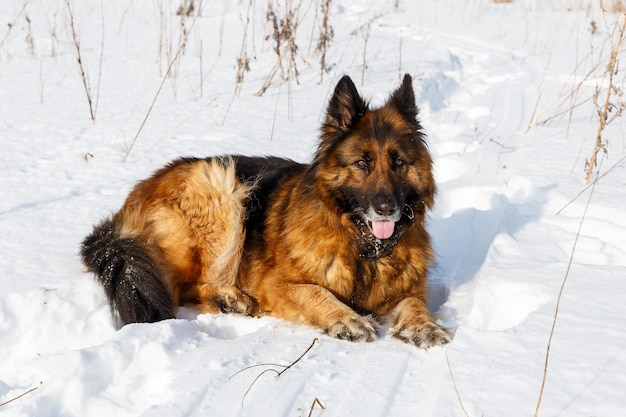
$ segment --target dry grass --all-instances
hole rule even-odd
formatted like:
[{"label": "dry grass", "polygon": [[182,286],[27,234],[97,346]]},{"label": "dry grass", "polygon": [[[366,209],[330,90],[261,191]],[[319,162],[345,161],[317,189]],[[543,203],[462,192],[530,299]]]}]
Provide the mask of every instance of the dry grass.
[{"label": "dry grass", "polygon": [[36,386],[24,392],[19,395],[8,400],[2,403],[0,403],[0,407],[2,407],[15,401],[38,389],[43,383],[43,381],[40,381],[39,386]]},{"label": "dry grass", "polygon": [[179,57],[183,51],[187,41],[187,38],[191,30],[195,25],[200,15],[200,12],[202,8],[202,0],[200,0],[198,10],[191,23],[189,31],[184,31],[184,39],[180,39],[179,45],[174,56],[170,61],[166,72],[163,76],[160,84],[144,117],[135,135],[122,160],[122,163],[126,161],[138,139],[151,113],[158,98],[167,79],[171,76],[174,66],[178,64]]},{"label": "dry grass", "polygon": [[323,411],[325,408],[324,406],[316,396],[313,401],[310,407],[309,412],[307,417],[311,417],[316,406],[319,406]]},{"label": "dry grass", "polygon": [[615,14],[622,14],[626,12],[626,2],[623,0],[608,0],[606,1],[600,0],[600,5],[603,10],[610,13]]},{"label": "dry grass", "polygon": [[[305,357],[308,352],[312,350],[316,343],[320,343],[318,338],[314,338],[308,348],[296,359],[287,365],[283,365],[274,363],[265,363],[246,367],[237,372],[229,378],[231,379],[245,371],[259,367],[264,367],[268,368],[264,370],[257,375],[244,394],[242,400],[242,407],[247,395],[258,380],[265,374],[269,372],[275,373],[275,378],[278,379],[286,372],[292,368]],[[311,408],[311,412],[315,405],[315,401],[314,401]],[[276,369],[278,368],[283,368],[280,370]],[[316,399],[318,403],[320,401]]]},{"label": "dry grass", "polygon": [[609,61],[605,70],[605,77],[608,77],[608,82],[605,88],[597,85],[593,100],[597,111],[598,120],[598,124],[595,142],[591,155],[586,165],[586,179],[589,185],[595,169],[599,152],[608,152],[603,134],[606,127],[615,120],[621,117],[626,106],[626,102],[623,100],[624,92],[623,83],[616,84],[616,78],[619,73],[619,59],[623,52],[626,30],[626,14],[624,14],[620,23],[619,19],[614,23],[612,28],[609,28],[609,24],[605,21],[607,29],[611,29],[609,41],[610,45],[610,52]]},{"label": "dry grass", "polygon": [[369,19],[363,24],[358,27],[352,32],[352,36],[361,35],[363,39],[362,64],[361,69],[361,86],[363,86],[365,78],[365,73],[368,67],[367,60],[367,50],[369,41],[374,23],[383,15],[381,14],[377,14]]},{"label": "dry grass", "polygon": [[298,83],[299,72],[297,63],[298,53],[298,46],[296,42],[296,38],[299,26],[300,3],[294,4],[292,0],[287,0],[283,8],[269,3],[266,15],[266,19],[272,28],[271,38],[274,43],[273,49],[276,58],[276,62],[259,91],[256,94],[260,96],[274,83],[278,75],[280,83],[294,80]]},{"label": "dry grass", "polygon": [[566,270],[558,294],[550,332],[546,348],[545,360],[544,364],[543,375],[535,410],[534,417],[538,417],[546,384],[549,366],[550,356],[554,333],[558,319],[561,302],[565,287],[567,283],[573,262],[577,247],[581,234],[582,227],[585,221],[588,210],[591,203],[596,186],[600,178],[600,176],[596,174],[595,180],[591,186],[591,190],[582,215],[580,219],[576,235],[573,243]]},{"label": "dry grass", "polygon": [[36,56],[36,51],[34,39],[32,33],[32,26],[31,21],[28,15],[29,14],[25,14],[25,19],[27,24],[27,28],[26,41],[29,50],[32,56]]},{"label": "dry grass", "polygon": [[[608,153],[607,142],[604,137],[607,126],[619,119],[626,108],[626,102],[624,98],[624,84],[626,80],[626,75],[620,68],[619,64],[626,53],[626,14],[614,14],[613,10],[620,10],[612,1],[608,8],[600,1],[603,12],[603,25],[600,29],[597,22],[591,21],[590,33],[595,36],[606,36],[599,48],[590,48],[589,53],[582,58],[574,69],[570,82],[565,85],[560,94],[555,97],[545,106],[540,110],[535,109],[526,131],[536,126],[543,126],[567,117],[567,132],[569,133],[570,123],[575,111],[583,110],[591,104],[597,118],[597,122],[594,144],[585,163],[585,177],[588,185],[591,181],[594,171],[597,167],[597,161],[599,153]],[[579,152],[583,152],[584,143]]]},{"label": "dry grass", "polygon": [[5,34],[1,40],[0,41],[0,48],[4,46],[8,41],[16,24],[20,18],[25,12],[29,3],[27,2],[29,1],[24,1],[22,7],[17,14],[12,22],[7,23],[7,30]]},{"label": "dry grass", "polygon": [[330,8],[331,0],[322,0],[320,5],[322,18],[317,45],[315,51],[320,57],[320,83],[324,82],[323,81],[324,74],[329,71],[330,67],[327,67],[326,57],[330,43],[334,36],[334,31],[330,23]]},{"label": "dry grass", "polygon": [[243,22],[244,28],[241,46],[239,56],[237,59],[236,84],[235,91],[235,95],[238,93],[241,86],[244,81],[245,74],[250,71],[250,59],[247,51],[248,45],[249,30],[254,9],[254,0],[249,0],[245,18],[240,14],[240,18]]},{"label": "dry grass", "polygon": [[[624,51],[626,28],[626,16],[623,12],[623,2],[612,1],[609,6],[600,0],[600,5],[603,11],[604,25],[607,36],[605,43],[608,47],[608,54],[600,54],[600,58],[595,61],[589,71],[573,87],[554,102],[561,103],[553,110],[553,114],[540,124],[545,123],[568,112],[570,117],[575,107],[592,102],[594,106],[597,119],[597,126],[594,145],[590,156],[585,165],[586,179],[588,186],[556,214],[558,215],[573,201],[590,188],[589,195],[582,214],[557,299],[546,349],[543,375],[536,405],[534,416],[538,417],[540,410],[549,369],[550,357],[554,334],[558,319],[560,306],[565,287],[567,283],[581,232],[596,186],[601,178],[626,159],[624,156],[604,174],[599,174],[598,158],[602,153],[608,154],[607,143],[603,136],[606,128],[612,122],[621,117],[626,104],[623,100],[623,91],[624,79],[622,74],[622,81],[617,81],[620,71],[619,65],[620,57],[624,55]],[[596,86],[592,98],[581,96],[581,87],[594,79],[596,80]],[[596,35],[599,31],[597,24],[592,22],[591,31],[592,35]],[[570,103],[569,108],[561,109],[566,103]],[[621,12],[621,16],[607,16]]]},{"label": "dry grass", "polygon": [[195,10],[196,10],[194,0],[182,0],[180,5],[177,11],[177,15],[180,16],[184,16],[189,17],[193,15]]},{"label": "dry grass", "polygon": [[91,91],[89,87],[81,53],[81,49],[80,44],[76,30],[73,11],[70,2],[70,0],[66,0],[67,10],[68,10],[70,26],[72,37],[73,42],[75,49],[77,62],[79,66],[80,73],[86,96],[88,103],[89,110],[91,119],[95,122],[95,114]]},{"label": "dry grass", "polygon": [[459,404],[463,413],[466,417],[469,417],[467,410],[466,410],[459,391],[449,359],[448,354],[448,349],[450,348],[446,348],[445,352],[445,356],[447,365],[449,372],[450,377],[453,384],[454,390],[456,394]]}]

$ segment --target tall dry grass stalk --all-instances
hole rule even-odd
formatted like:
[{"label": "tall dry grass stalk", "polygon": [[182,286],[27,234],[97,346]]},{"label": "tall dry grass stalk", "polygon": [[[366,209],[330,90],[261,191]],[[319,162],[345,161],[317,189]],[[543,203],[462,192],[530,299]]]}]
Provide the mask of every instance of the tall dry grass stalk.
[{"label": "tall dry grass stalk", "polygon": [[326,56],[330,43],[334,36],[334,31],[330,23],[329,17],[330,13],[331,0],[321,0],[320,9],[321,7],[321,22],[319,32],[319,37],[315,51],[320,57],[320,85],[323,81],[324,74],[330,69],[327,67]]},{"label": "tall dry grass stalk", "polygon": [[368,67],[367,60],[367,51],[369,40],[372,30],[374,24],[383,14],[377,14],[369,19],[366,23],[361,25],[352,31],[351,35],[355,36],[359,34],[363,37],[363,50],[362,57],[361,80],[361,85],[364,86],[364,81],[365,73]]},{"label": "tall dry grass stalk", "polygon": [[74,16],[72,8],[70,2],[70,0],[66,0],[66,3],[69,16],[69,20],[73,43],[76,51],[76,56],[77,62],[79,66],[80,73],[86,96],[88,103],[89,110],[92,121],[95,121],[95,115],[91,92],[90,87],[89,87],[81,53],[80,43],[78,37],[75,26]]},{"label": "tall dry grass stalk", "polygon": [[235,95],[238,94],[240,88],[244,81],[246,71],[247,72],[251,70],[249,65],[250,59],[247,52],[248,43],[249,29],[254,9],[254,0],[249,0],[245,17],[240,14],[240,18],[243,22],[244,26],[244,30],[242,40],[239,57],[237,59],[237,68],[235,88]]},{"label": "tall dry grass stalk", "polygon": [[194,0],[182,0],[180,5],[177,11],[177,16],[182,16],[191,17],[195,10],[195,7]]},{"label": "tall dry grass stalk", "polygon": [[29,3],[28,0],[26,0],[17,14],[12,22],[7,23],[7,30],[5,34],[0,42],[0,48],[4,46],[5,44],[9,39],[13,29],[20,18],[25,12]]},{"label": "tall dry grass stalk", "polygon": [[[320,82],[323,82],[324,76],[331,68],[328,61],[328,53],[334,33],[330,17],[332,0],[316,0],[312,2],[307,2],[300,0],[269,0],[262,15],[254,0],[247,0],[240,9],[240,19],[243,24],[243,34],[240,50],[236,62],[235,97],[238,93],[250,69],[251,58],[257,56],[254,46],[254,27],[263,17],[268,28],[262,42],[269,42],[275,60],[263,83],[255,94],[261,97],[271,86],[287,84],[290,92],[292,80],[299,84],[301,66],[312,67],[310,59],[319,59]],[[307,18],[311,19],[311,33],[308,51],[300,49],[298,38],[302,22]],[[310,18],[310,10],[315,10],[315,17]],[[223,29],[220,28],[220,48]]]},{"label": "tall dry grass stalk", "polygon": [[57,49],[59,45],[57,33],[56,19],[52,18],[54,19],[49,19],[47,20],[48,24],[48,28],[50,39],[51,46],[50,51],[50,56],[52,57],[56,57],[57,55]]},{"label": "tall dry grass stalk", "polygon": [[190,25],[189,30],[184,32],[184,39],[181,39],[175,54],[169,63],[168,67],[154,96],[146,114],[137,131],[129,147],[121,162],[125,162],[136,143],[150,115],[166,81],[171,75],[171,73],[179,58],[186,44],[189,34],[195,25],[200,15],[202,7],[202,0],[200,0],[197,11]]},{"label": "tall dry grass stalk", "polygon": [[626,10],[626,2],[623,0],[611,0],[603,1],[601,0],[600,3],[602,9],[611,13],[616,14],[623,14]]},{"label": "tall dry grass stalk", "polygon": [[623,99],[624,93],[624,87],[622,83],[617,84],[615,79],[619,73],[619,56],[624,54],[623,48],[625,39],[626,25],[626,14],[622,14],[621,21],[617,19],[611,28],[606,24],[607,29],[610,29],[609,33],[610,53],[609,61],[605,70],[605,74],[608,78],[608,85],[603,89],[597,85],[593,101],[596,107],[598,118],[598,125],[593,149],[589,160],[586,165],[586,183],[590,184],[597,162],[598,155],[601,151],[607,153],[606,142],[603,138],[605,127],[621,116],[626,107],[626,103]]},{"label": "tall dry grass stalk", "polygon": [[[621,117],[626,107],[626,102],[624,98],[624,84],[626,76],[620,69],[620,61],[626,54],[626,14],[623,8],[616,5],[620,2],[611,1],[606,4],[600,0],[600,4],[604,18],[605,38],[598,52],[592,47],[589,53],[581,59],[575,68],[570,82],[564,87],[559,95],[554,98],[541,110],[535,110],[525,132],[536,126],[542,126],[563,118],[568,117],[568,133],[569,124],[575,111],[592,103],[594,107],[594,113],[598,116],[593,148],[585,164],[585,176],[587,184],[590,184],[594,171],[597,167],[598,155],[603,152],[608,153],[607,142],[604,138],[606,127],[617,119]],[[602,32],[595,21],[591,25],[590,32],[592,36],[599,36]],[[592,94],[587,95],[590,85],[595,84]]]},{"label": "tall dry grass stalk", "polygon": [[94,109],[94,115],[98,114],[97,113],[99,103],[101,80],[102,80],[104,53],[105,26],[104,7],[104,0],[100,0],[101,26],[101,35],[100,52],[99,59],[98,76],[97,81],[95,102]]},{"label": "tall dry grass stalk", "polygon": [[[253,16],[255,5],[255,0],[248,0],[245,17],[240,11],[239,17],[243,24],[243,35],[239,55],[236,60],[236,70],[235,89],[233,94],[224,114],[221,124],[224,125],[229,114],[234,101],[238,94],[245,79],[245,74],[250,71],[250,58],[248,53],[249,31]],[[221,54],[224,18],[223,16],[222,21],[222,26],[220,29],[220,54]]]},{"label": "tall dry grass stalk", "polygon": [[[187,23],[189,18],[197,15],[196,11],[200,11],[201,7],[197,8],[194,0],[182,0],[175,13],[178,18],[176,23],[171,17],[172,11],[171,0],[167,3],[159,2],[159,42],[158,51],[160,76],[163,72],[164,64],[166,64],[166,72],[171,81],[172,88],[175,95],[177,94],[177,88],[176,81],[180,72],[180,60],[173,58],[178,54],[185,54],[190,30]],[[170,67],[171,62],[175,62],[174,66]]]},{"label": "tall dry grass stalk", "polygon": [[[573,201],[590,188],[590,192],[581,217],[573,244],[568,263],[558,294],[550,332],[546,348],[545,359],[542,379],[535,410],[534,417],[538,417],[545,389],[549,367],[551,350],[562,298],[569,276],[585,219],[594,194],[595,188],[601,178],[626,159],[626,157],[622,158],[605,173],[600,175],[597,165],[598,158],[601,153],[607,153],[606,142],[602,137],[606,126],[621,116],[626,104],[621,98],[623,97],[623,82],[616,83],[616,78],[619,73],[619,65],[620,57],[624,52],[623,48],[626,29],[626,13],[621,9],[621,16],[616,16],[614,23],[608,23],[607,12],[613,12],[616,8],[606,9],[602,0],[599,1],[602,9],[608,37],[606,41],[609,46],[609,54],[608,61],[602,60],[594,65],[592,69],[584,78],[585,80],[597,73],[597,69],[605,65],[604,75],[602,79],[605,83],[596,85],[595,93],[592,99],[598,116],[598,123],[594,146],[590,159],[586,164],[586,179],[588,186],[571,201]],[[561,213],[571,202],[570,200],[557,214]],[[592,25],[595,34],[597,30],[597,25]],[[578,88],[583,84],[579,84],[574,93],[578,94]],[[613,6],[616,2],[611,2]]]},{"label": "tall dry grass stalk", "polygon": [[541,384],[535,410],[534,417],[538,417],[546,384],[549,366],[550,354],[555,330],[558,318],[561,302],[565,287],[567,283],[573,262],[577,247],[581,234],[582,227],[584,223],[596,186],[600,178],[600,176],[596,173],[596,178],[591,186],[591,190],[578,226],[577,232],[575,237],[565,273],[558,294],[550,332],[547,343],[542,381]]},{"label": "tall dry grass stalk", "polygon": [[27,43],[29,51],[33,57],[36,55],[36,51],[34,38],[32,34],[32,24],[31,20],[28,15],[29,14],[25,14],[25,18],[27,25],[26,43]]},{"label": "tall dry grass stalk", "polygon": [[363,33],[364,41],[362,61],[361,82],[361,86],[364,86],[364,81],[365,73],[368,67],[367,62],[367,49],[374,19],[370,19],[367,23],[363,28]]},{"label": "tall dry grass stalk", "polygon": [[261,96],[273,83],[278,75],[281,82],[288,82],[292,80],[298,82],[299,72],[297,64],[298,51],[298,47],[296,43],[296,37],[299,25],[299,19],[300,3],[295,4],[290,0],[286,0],[283,10],[269,2],[266,17],[267,22],[272,26],[272,31],[271,38],[274,42],[273,50],[276,56],[276,62],[259,91],[255,94]]}]

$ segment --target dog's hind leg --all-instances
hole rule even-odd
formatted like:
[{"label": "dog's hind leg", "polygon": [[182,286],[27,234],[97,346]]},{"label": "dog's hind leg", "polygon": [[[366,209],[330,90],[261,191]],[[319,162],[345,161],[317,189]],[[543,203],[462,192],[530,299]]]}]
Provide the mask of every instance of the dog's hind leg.
[{"label": "dog's hind leg", "polygon": [[245,238],[245,202],[251,187],[236,178],[234,163],[231,159],[214,158],[200,161],[192,165],[184,177],[184,183],[177,197],[181,218],[189,232],[183,237],[192,253],[186,253],[192,263],[198,263],[197,276],[181,287],[180,298],[181,304],[189,305],[201,312],[215,313],[220,312],[233,312],[243,314],[252,314],[254,310],[254,301],[235,286]]}]

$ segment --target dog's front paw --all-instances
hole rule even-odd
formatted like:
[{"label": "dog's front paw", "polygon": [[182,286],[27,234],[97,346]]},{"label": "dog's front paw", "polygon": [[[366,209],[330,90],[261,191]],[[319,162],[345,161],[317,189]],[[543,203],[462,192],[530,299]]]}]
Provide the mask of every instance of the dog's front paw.
[{"label": "dog's front paw", "polygon": [[345,340],[359,342],[370,342],[377,339],[377,332],[375,322],[372,318],[355,315],[339,320],[327,329],[327,333],[332,337]]},{"label": "dog's front paw", "polygon": [[452,339],[452,332],[448,329],[439,325],[436,323],[431,321],[420,325],[415,325],[401,329],[394,334],[394,336],[407,343],[426,349],[435,346],[440,346],[449,343]]}]

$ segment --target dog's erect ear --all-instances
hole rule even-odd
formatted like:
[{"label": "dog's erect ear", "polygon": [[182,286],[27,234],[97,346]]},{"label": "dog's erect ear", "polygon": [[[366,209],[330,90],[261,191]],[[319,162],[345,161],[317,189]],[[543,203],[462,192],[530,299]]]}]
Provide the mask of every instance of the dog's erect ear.
[{"label": "dog's erect ear", "polygon": [[367,104],[359,94],[353,82],[350,77],[346,75],[341,78],[336,87],[327,109],[325,129],[334,129],[345,132],[349,131],[356,121],[364,114],[367,109]]},{"label": "dog's erect ear", "polygon": [[418,111],[415,100],[415,97],[412,85],[412,79],[409,74],[405,74],[401,86],[392,94],[386,105],[390,105],[400,112],[407,121],[413,124],[417,124],[417,117]]}]

